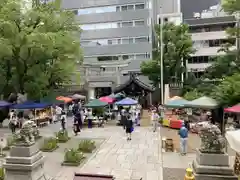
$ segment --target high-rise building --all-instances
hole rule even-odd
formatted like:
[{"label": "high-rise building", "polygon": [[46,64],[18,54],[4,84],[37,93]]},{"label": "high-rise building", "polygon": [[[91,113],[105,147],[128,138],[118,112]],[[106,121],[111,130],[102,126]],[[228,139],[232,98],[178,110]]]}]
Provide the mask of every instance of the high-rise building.
[{"label": "high-rise building", "polygon": [[194,43],[193,45],[196,51],[188,61],[187,66],[188,71],[194,73],[197,78],[200,78],[204,73],[206,68],[209,67],[216,56],[224,54],[224,51],[219,51],[222,46],[227,43],[232,45],[232,49],[236,47],[236,39],[229,39],[227,34],[226,29],[230,27],[234,27],[236,24],[236,20],[234,16],[229,16],[224,13],[221,9],[221,5],[211,6],[208,10],[205,10],[199,13],[198,12],[194,13],[194,17],[190,19],[185,19],[184,22],[188,24],[190,28],[190,32],[192,36],[192,39]]},{"label": "high-rise building", "polygon": [[84,54],[84,60],[83,67],[79,67],[79,69],[82,73],[82,82],[87,85],[89,93],[91,97],[95,96],[96,89],[103,88],[109,92],[111,88],[121,84],[128,76],[130,71],[140,73],[140,66],[141,62],[146,61],[152,58],[152,43],[154,39],[154,31],[153,26],[157,20],[157,16],[160,12],[171,14],[180,12],[180,1],[172,0],[80,0],[62,0],[62,8],[74,11],[76,18],[81,24],[82,32],[81,37],[81,44]]}]

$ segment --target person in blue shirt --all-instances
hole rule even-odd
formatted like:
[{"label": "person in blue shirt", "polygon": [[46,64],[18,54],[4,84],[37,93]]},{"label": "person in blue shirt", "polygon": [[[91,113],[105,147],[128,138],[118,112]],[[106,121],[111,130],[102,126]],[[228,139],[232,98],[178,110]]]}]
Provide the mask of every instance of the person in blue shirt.
[{"label": "person in blue shirt", "polygon": [[188,129],[186,127],[184,122],[183,121],[182,126],[179,131],[179,133],[178,133],[180,137],[180,141],[181,155],[186,155],[187,151],[187,145],[188,133]]}]

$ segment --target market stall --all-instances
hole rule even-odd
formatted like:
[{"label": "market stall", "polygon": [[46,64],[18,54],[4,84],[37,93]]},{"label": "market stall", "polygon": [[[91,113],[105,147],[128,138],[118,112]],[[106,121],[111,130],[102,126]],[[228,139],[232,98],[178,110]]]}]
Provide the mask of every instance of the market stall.
[{"label": "market stall", "polygon": [[[216,109],[220,106],[219,105],[216,100],[213,99],[209,97],[203,96],[203,97],[196,99],[192,101],[187,102],[184,106],[186,108],[196,109],[209,110],[207,111]],[[204,124],[208,123],[208,122],[207,118],[206,120],[202,121],[191,122],[190,124],[190,128],[192,132],[197,133],[198,133],[201,127],[205,125]]]},{"label": "market stall", "polygon": [[[105,108],[108,104],[108,103],[101,101],[98,99],[92,99],[94,100],[90,100],[90,102],[84,105],[84,107],[89,108],[93,109],[92,110],[93,117],[92,122],[93,125],[96,125],[101,126],[102,122],[103,124],[104,118],[103,120],[104,106]],[[84,121],[84,125],[85,124],[89,122]]]},{"label": "market stall", "polygon": [[166,108],[164,115],[163,122],[162,120],[162,125],[168,127],[176,129],[180,129],[182,125],[183,121],[182,114],[184,114],[184,111],[182,110],[176,110],[179,109],[184,108],[184,106],[188,101],[180,97],[176,96],[172,98],[164,105]]},{"label": "market stall", "polygon": [[25,102],[20,104],[16,104],[11,106],[11,109],[21,110],[26,111],[24,110],[29,110],[28,114],[30,119],[31,120],[35,121],[38,126],[42,126],[43,125],[48,124],[49,120],[51,117],[51,112],[50,108],[51,104],[49,103],[36,103],[31,101],[27,101]]}]

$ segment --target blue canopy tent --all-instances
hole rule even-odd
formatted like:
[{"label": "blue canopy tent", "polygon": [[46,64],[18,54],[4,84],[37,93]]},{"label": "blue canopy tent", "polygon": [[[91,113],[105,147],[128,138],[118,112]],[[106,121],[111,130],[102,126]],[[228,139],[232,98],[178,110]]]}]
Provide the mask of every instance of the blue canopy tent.
[{"label": "blue canopy tent", "polygon": [[38,109],[45,108],[51,106],[51,104],[49,103],[36,103],[32,101],[27,101],[25,102],[20,104],[16,104],[11,106],[11,109]]},{"label": "blue canopy tent", "polygon": [[181,108],[185,106],[185,103],[186,105],[189,101],[186,100],[182,98],[181,99],[169,100],[165,105],[166,107],[173,108]]},{"label": "blue canopy tent", "polygon": [[137,103],[139,102],[130,98],[125,98],[115,103],[116,105],[121,106],[127,106],[139,104]]},{"label": "blue canopy tent", "polygon": [[0,108],[8,107],[12,105],[13,104],[6,101],[0,101]]}]

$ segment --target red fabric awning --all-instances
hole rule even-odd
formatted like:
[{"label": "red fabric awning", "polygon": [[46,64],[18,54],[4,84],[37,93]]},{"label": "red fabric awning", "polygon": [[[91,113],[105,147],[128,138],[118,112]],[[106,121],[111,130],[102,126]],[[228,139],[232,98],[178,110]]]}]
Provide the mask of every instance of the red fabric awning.
[{"label": "red fabric awning", "polygon": [[224,109],[225,112],[240,113],[240,104],[238,104],[231,107],[227,108]]},{"label": "red fabric awning", "polygon": [[92,174],[88,174],[76,173],[73,180],[113,180],[114,178],[113,176],[109,175]]},{"label": "red fabric awning", "polygon": [[110,104],[114,103],[115,99],[108,96],[104,96],[104,97],[99,98],[100,101],[105,102],[109,104]]}]

